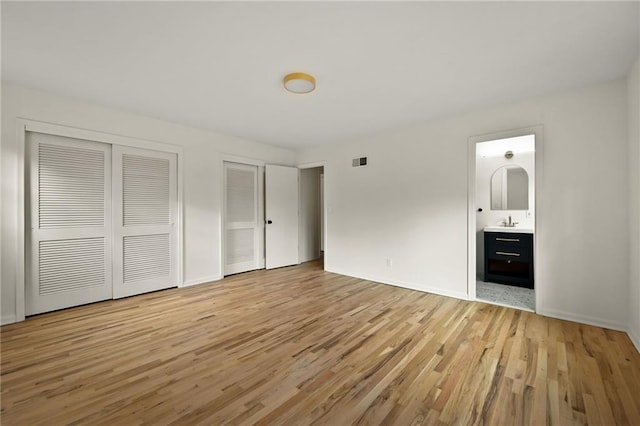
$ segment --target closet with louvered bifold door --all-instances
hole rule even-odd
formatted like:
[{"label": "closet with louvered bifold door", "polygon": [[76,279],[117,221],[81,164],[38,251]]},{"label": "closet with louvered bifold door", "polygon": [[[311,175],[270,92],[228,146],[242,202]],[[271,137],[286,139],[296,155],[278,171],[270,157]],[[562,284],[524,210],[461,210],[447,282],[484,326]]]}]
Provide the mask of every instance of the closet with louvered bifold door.
[{"label": "closet with louvered bifold door", "polygon": [[28,132],[26,136],[29,162],[28,185],[29,192],[27,221],[26,314],[31,315],[112,298],[112,294],[111,159],[111,145],[38,133]]}]

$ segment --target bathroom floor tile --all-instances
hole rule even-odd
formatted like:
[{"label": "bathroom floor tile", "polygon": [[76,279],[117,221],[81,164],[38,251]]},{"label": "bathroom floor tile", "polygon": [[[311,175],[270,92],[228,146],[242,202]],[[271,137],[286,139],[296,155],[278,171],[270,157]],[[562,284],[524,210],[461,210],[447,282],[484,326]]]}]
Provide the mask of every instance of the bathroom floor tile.
[{"label": "bathroom floor tile", "polygon": [[533,289],[529,289],[513,286],[488,282],[477,281],[476,294],[476,298],[480,300],[526,310],[535,311],[535,293]]}]

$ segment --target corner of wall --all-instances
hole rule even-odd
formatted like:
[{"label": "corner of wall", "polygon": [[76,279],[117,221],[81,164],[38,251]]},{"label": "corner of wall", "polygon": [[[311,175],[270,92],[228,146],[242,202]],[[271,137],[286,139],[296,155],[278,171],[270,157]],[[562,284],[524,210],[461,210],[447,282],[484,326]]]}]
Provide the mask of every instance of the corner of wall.
[{"label": "corner of wall", "polygon": [[638,58],[632,68],[627,79],[628,101],[628,136],[629,180],[629,221],[630,241],[629,250],[630,262],[628,296],[629,303],[628,310],[628,324],[627,331],[630,338],[640,353],[640,58]]},{"label": "corner of wall", "polygon": [[640,333],[634,330],[628,328],[627,333],[630,339],[636,348],[639,353],[640,351]]}]

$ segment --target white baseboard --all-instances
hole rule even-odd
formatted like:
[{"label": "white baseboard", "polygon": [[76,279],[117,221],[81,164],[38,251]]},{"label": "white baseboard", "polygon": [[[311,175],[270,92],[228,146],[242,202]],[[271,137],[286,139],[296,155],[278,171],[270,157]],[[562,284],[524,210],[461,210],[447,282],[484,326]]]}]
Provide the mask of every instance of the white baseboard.
[{"label": "white baseboard", "polygon": [[544,309],[540,314],[544,316],[590,325],[614,330],[627,332],[628,328],[626,324],[620,322],[608,320],[600,318],[565,312],[551,309]]},{"label": "white baseboard", "polygon": [[179,287],[186,287],[190,286],[203,284],[221,280],[224,277],[221,275],[216,275],[214,276],[204,277],[196,279],[184,281],[182,285]]},{"label": "white baseboard", "polygon": [[459,292],[444,290],[442,288],[420,285],[415,283],[392,280],[366,275],[355,275],[346,272],[328,269],[324,269],[328,272],[339,274],[383,284],[429,293],[459,299],[468,300],[467,294]]},{"label": "white baseboard", "polygon": [[640,354],[640,334],[637,330],[633,330],[629,329],[627,333],[630,339]]},{"label": "white baseboard", "polygon": [[16,322],[16,318],[15,315],[3,315],[0,319],[0,325],[2,325],[11,324]]}]

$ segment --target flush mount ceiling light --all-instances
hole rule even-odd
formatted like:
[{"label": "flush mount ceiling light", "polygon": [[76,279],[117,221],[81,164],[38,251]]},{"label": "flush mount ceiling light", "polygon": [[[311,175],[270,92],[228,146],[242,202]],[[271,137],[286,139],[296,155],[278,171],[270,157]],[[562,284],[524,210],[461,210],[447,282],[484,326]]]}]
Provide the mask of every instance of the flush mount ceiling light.
[{"label": "flush mount ceiling light", "polygon": [[314,77],[308,74],[300,72],[294,72],[296,73],[291,73],[285,76],[283,80],[283,83],[286,90],[292,93],[299,94],[304,94],[312,92],[316,86],[316,81]]}]

